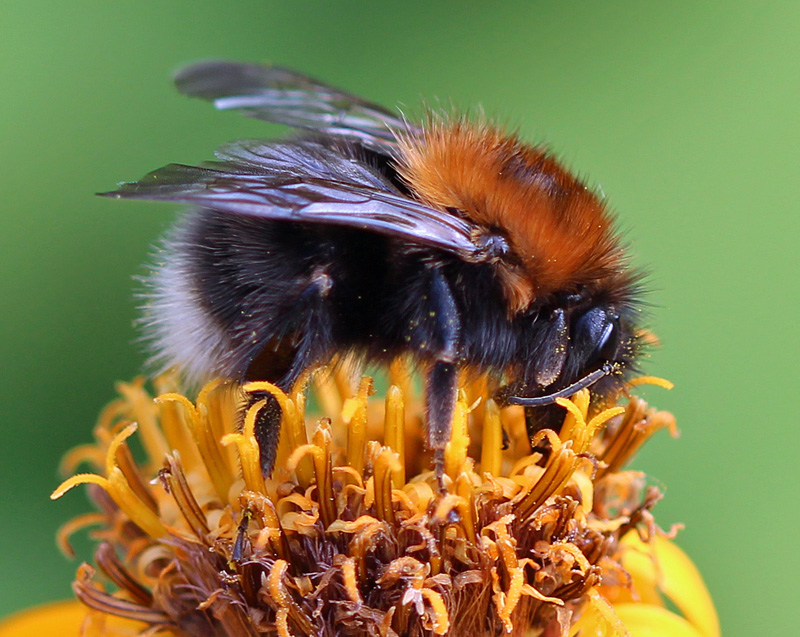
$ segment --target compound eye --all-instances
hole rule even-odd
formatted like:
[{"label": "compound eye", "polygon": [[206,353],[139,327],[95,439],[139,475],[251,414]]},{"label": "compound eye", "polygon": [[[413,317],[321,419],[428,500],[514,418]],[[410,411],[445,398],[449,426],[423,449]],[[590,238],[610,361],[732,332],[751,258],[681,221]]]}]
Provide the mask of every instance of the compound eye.
[{"label": "compound eye", "polygon": [[620,328],[618,318],[610,308],[603,308],[597,307],[591,309],[577,319],[575,326],[575,345],[577,350],[583,353],[587,364],[601,360],[612,361],[616,358],[620,342]]}]

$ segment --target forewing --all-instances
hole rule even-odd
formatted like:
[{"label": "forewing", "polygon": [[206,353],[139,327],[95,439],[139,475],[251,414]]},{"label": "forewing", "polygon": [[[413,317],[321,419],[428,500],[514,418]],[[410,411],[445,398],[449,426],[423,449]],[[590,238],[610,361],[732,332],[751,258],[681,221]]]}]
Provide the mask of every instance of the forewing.
[{"label": "forewing", "polygon": [[482,234],[475,225],[447,212],[428,207],[397,192],[369,167],[320,144],[309,142],[281,143],[256,141],[231,144],[220,149],[218,155],[223,161],[194,166],[171,164],[148,174],[137,182],[125,183],[116,191],[102,194],[112,197],[146,199],[189,203],[220,211],[255,216],[268,219],[344,226],[404,239],[412,243],[453,252],[466,261],[484,261],[492,256],[486,251],[496,249],[497,236]]},{"label": "forewing", "polygon": [[220,110],[238,110],[249,116],[294,127],[317,131],[358,140],[367,147],[389,153],[396,148],[395,131],[415,131],[416,127],[408,125],[402,118],[380,106],[286,68],[226,61],[205,61],[186,67],[175,75],[176,86],[184,94],[209,100]]}]

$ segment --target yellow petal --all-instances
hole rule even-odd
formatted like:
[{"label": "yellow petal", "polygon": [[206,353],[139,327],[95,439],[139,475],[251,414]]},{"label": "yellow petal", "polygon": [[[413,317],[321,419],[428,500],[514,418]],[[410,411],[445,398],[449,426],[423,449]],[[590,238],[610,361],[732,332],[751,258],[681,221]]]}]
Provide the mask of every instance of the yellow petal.
[{"label": "yellow petal", "polygon": [[[48,637],[59,635],[70,637],[81,635],[88,637],[126,637],[139,634],[148,627],[144,623],[103,614],[92,611],[76,600],[46,603],[17,613],[0,622],[0,637]],[[168,637],[174,633],[167,631],[158,634],[164,637]]]},{"label": "yellow petal", "polygon": [[704,634],[683,618],[659,606],[637,603],[614,604],[614,610],[617,616],[625,626],[632,637],[703,637]]},{"label": "yellow petal", "polygon": [[650,587],[645,582],[656,582],[659,588],[680,610],[689,623],[696,628],[699,634],[708,637],[719,637],[720,633],[718,618],[711,598],[699,572],[686,554],[673,543],[657,535],[652,544],[645,544],[632,532],[623,541],[623,545],[629,549],[624,553],[622,562],[625,569],[631,572],[636,586],[640,582],[644,583],[644,588]]},{"label": "yellow petal", "polygon": [[60,601],[46,604],[22,611],[11,616],[0,623],[0,637],[22,637],[60,635],[78,635],[82,624],[87,614],[87,608],[77,601]]}]

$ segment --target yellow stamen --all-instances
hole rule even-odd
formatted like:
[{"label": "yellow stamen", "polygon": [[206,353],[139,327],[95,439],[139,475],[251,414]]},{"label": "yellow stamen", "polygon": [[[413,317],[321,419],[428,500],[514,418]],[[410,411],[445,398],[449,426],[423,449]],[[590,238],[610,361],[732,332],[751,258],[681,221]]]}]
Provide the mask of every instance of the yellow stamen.
[{"label": "yellow stamen", "polygon": [[155,465],[148,468],[152,471],[158,468],[156,464],[168,451],[167,444],[157,418],[157,408],[153,403],[151,396],[145,391],[144,386],[145,379],[141,376],[130,383],[116,383],[116,389],[125,399],[139,426],[139,434],[142,444],[147,452],[147,456]]},{"label": "yellow stamen", "polygon": [[116,457],[117,465],[124,476],[130,488],[142,502],[148,506],[154,513],[158,514],[158,505],[152,494],[148,484],[147,485],[139,470],[127,445],[120,445],[116,451]]},{"label": "yellow stamen", "polygon": [[343,406],[343,398],[339,393],[334,379],[333,372],[330,368],[321,368],[313,375],[312,381],[319,404],[323,413],[329,415],[340,414]]},{"label": "yellow stamen", "polygon": [[400,489],[405,483],[405,409],[403,391],[396,385],[391,385],[387,391],[385,402],[385,445],[398,454],[398,465],[392,474],[392,484],[395,489]]},{"label": "yellow stamen", "polygon": [[392,497],[392,476],[399,468],[399,455],[387,447],[382,447],[373,462],[374,476],[371,478],[374,490],[377,512],[379,518],[390,524],[395,524],[395,518]]},{"label": "yellow stamen", "polygon": [[438,592],[424,587],[420,592],[423,597],[427,600],[431,608],[431,612],[430,616],[434,633],[438,635],[443,635],[448,632],[450,623],[446,606],[442,597]]},{"label": "yellow stamen", "polygon": [[175,403],[183,406],[186,413],[186,423],[196,444],[202,460],[218,496],[222,501],[227,500],[229,491],[234,478],[223,453],[223,449],[219,440],[208,425],[208,411],[198,399],[198,408],[182,395],[174,393],[167,393],[156,398],[156,403]]},{"label": "yellow stamen", "polygon": [[407,359],[403,357],[399,357],[394,359],[389,368],[389,376],[390,384],[399,388],[404,397],[410,397],[414,395],[413,380],[410,368]]},{"label": "yellow stamen", "polygon": [[205,468],[196,443],[193,437],[190,426],[187,422],[188,415],[184,405],[180,403],[171,401],[154,401],[159,411],[161,425],[169,450],[179,452],[184,468],[190,473],[200,470],[205,472]]},{"label": "yellow stamen", "polygon": [[658,386],[668,390],[674,389],[674,384],[668,380],[655,376],[641,376],[628,380],[626,384],[630,387],[640,386],[646,384]]},{"label": "yellow stamen", "polygon": [[357,472],[351,467],[347,466],[337,466],[333,468],[333,475],[339,480],[348,485],[352,485],[363,488],[363,476]]},{"label": "yellow stamen", "polygon": [[341,560],[341,564],[340,566],[342,570],[345,590],[351,600],[355,603],[359,605],[363,603],[358,587],[358,583],[356,574],[355,561],[352,557],[346,557]]},{"label": "yellow stamen", "polygon": [[[510,617],[519,600],[521,582],[513,579],[515,571],[521,573],[516,555],[516,541],[508,532],[508,525],[513,522],[516,517],[512,514],[507,514],[484,528],[481,533],[484,546],[493,558],[493,563],[490,570],[492,578],[493,600],[500,619],[506,631],[510,632],[513,627]],[[501,569],[510,579],[508,589],[504,590],[501,581]],[[489,539],[488,532],[494,533],[494,540]]]},{"label": "yellow stamen", "polygon": [[284,608],[277,609],[275,624],[279,637],[293,637],[288,626],[288,610]]},{"label": "yellow stamen", "polygon": [[285,612],[281,627],[287,637],[291,636],[288,626],[288,620],[294,622],[303,633],[309,635],[314,633],[314,627],[286,589],[283,580],[288,570],[288,563],[284,560],[278,559],[274,564],[269,573],[266,583],[266,589],[272,602],[277,606],[276,610]]},{"label": "yellow stamen", "polygon": [[469,474],[463,471],[458,477],[456,481],[456,493],[465,503],[463,509],[460,513],[461,523],[465,531],[466,536],[472,544],[477,544],[475,502],[474,497],[475,493],[473,484]]},{"label": "yellow stamen", "polygon": [[676,436],[674,416],[666,412],[653,412],[647,413],[646,403],[638,398],[632,397],[621,421],[612,435],[600,457],[606,465],[599,470],[598,478],[618,471],[652,434],[663,428],[670,428]]},{"label": "yellow stamen", "polygon": [[586,425],[586,418],[588,411],[590,400],[590,394],[587,388],[579,391],[569,399],[563,398],[557,398],[555,403],[567,409],[567,413],[560,430],[560,437],[562,441],[574,440],[573,447],[577,449],[578,439],[583,438],[584,432],[577,433],[577,430],[584,430]]},{"label": "yellow stamen", "polygon": [[322,419],[315,431],[313,437],[313,443],[322,453],[313,455],[321,519],[326,529],[337,518],[336,503],[333,488],[333,479],[331,453],[332,433],[329,420]]},{"label": "yellow stamen", "polygon": [[238,451],[240,464],[246,488],[251,491],[265,493],[266,487],[260,465],[260,451],[255,435],[255,422],[259,412],[267,404],[267,400],[261,400],[252,405],[247,411],[242,432],[226,434],[222,439],[222,445],[235,445]]},{"label": "yellow stamen", "polygon": [[243,511],[248,511],[255,516],[261,528],[259,538],[262,546],[269,544],[279,557],[283,559],[286,551],[282,542],[285,538],[283,532],[274,503],[266,494],[249,491],[243,491],[239,498],[240,504]]},{"label": "yellow stamen", "polygon": [[484,404],[484,415],[482,433],[481,462],[481,471],[495,476],[500,475],[502,467],[502,452],[503,440],[502,425],[500,417],[500,411],[494,400],[489,399]]},{"label": "yellow stamen", "polygon": [[476,537],[469,503],[466,499],[458,495],[448,494],[443,497],[439,502],[432,519],[439,525],[443,525],[447,524],[453,511],[457,514],[459,522],[456,525],[463,530],[465,535],[473,543]]},{"label": "yellow stamen", "polygon": [[[521,586],[521,594],[531,597],[539,601],[556,605],[557,606],[564,606],[565,604],[563,600],[559,598],[544,595],[531,585],[526,583]],[[520,566],[518,569],[519,572],[524,574],[523,568],[527,565],[535,566],[534,562],[528,558],[520,560]]]},{"label": "yellow stamen", "polygon": [[167,468],[161,474],[162,478],[166,483],[183,517],[198,539],[205,542],[210,532],[206,516],[194,496],[184,473],[178,452],[166,456]]},{"label": "yellow stamen", "polygon": [[59,466],[59,473],[62,475],[69,475],[75,472],[76,468],[82,463],[86,462],[98,470],[102,468],[105,456],[102,449],[95,444],[84,444],[73,448],[64,455]]},{"label": "yellow stamen", "polygon": [[366,430],[367,422],[367,399],[373,392],[371,378],[365,377],[361,382],[356,396],[345,401],[342,410],[342,418],[347,428],[347,464],[360,473],[364,471],[364,454],[367,438]]},{"label": "yellow stamen", "polygon": [[586,575],[592,567],[584,555],[579,548],[570,542],[566,541],[561,541],[550,545],[548,549],[552,554],[560,553],[564,553],[571,558],[570,565],[571,571],[576,565],[582,575]]},{"label": "yellow stamen", "polygon": [[341,532],[355,535],[348,544],[348,554],[356,558],[357,570],[360,579],[367,571],[366,565],[367,553],[376,537],[385,533],[388,528],[384,522],[368,515],[364,515],[352,522],[347,522],[340,519],[335,520],[327,529],[328,534]]},{"label": "yellow stamen", "polygon": [[[294,407],[294,417],[293,424],[288,423],[284,415],[282,419],[281,432],[279,439],[279,454],[283,452],[283,462],[280,461],[280,457],[276,457],[275,468],[285,467],[285,461],[291,453],[294,444],[304,444],[308,439],[308,429],[306,423],[306,395],[304,387],[299,381],[292,395],[291,401]],[[301,463],[301,472],[311,472],[311,465],[308,459]],[[284,480],[291,478],[287,472],[283,477]],[[291,433],[285,433],[286,428],[291,428]],[[284,452],[281,447],[282,442],[286,448]]]},{"label": "yellow stamen", "polygon": [[513,628],[513,624],[511,620],[511,616],[521,598],[524,579],[524,567],[516,567],[511,569],[509,573],[510,577],[509,585],[503,600],[502,608],[499,609],[499,617],[509,633]]},{"label": "yellow stamen", "polygon": [[589,391],[585,389],[578,392],[572,400],[557,398],[555,402],[569,411],[560,434],[561,440],[565,442],[569,440],[573,441],[572,447],[576,454],[586,453],[592,440],[602,425],[615,416],[625,412],[624,407],[615,407],[607,409],[595,416],[587,423],[586,418],[590,401]]},{"label": "yellow stamen", "polygon": [[[530,489],[515,499],[516,505],[515,512],[522,520],[529,516],[551,496],[558,493],[567,482],[576,468],[576,455],[569,444],[561,445],[553,446],[542,475]],[[541,440],[545,436],[551,437],[551,444],[559,440],[551,430],[542,430],[533,441]]]},{"label": "yellow stamen", "polygon": [[147,534],[154,538],[162,537],[166,531],[158,516],[131,488],[124,474],[118,466],[116,457],[118,448],[137,430],[137,424],[130,424],[115,436],[107,451],[106,458],[106,477],[93,474],[79,474],[65,480],[50,496],[53,500],[60,498],[65,493],[77,485],[91,483],[96,484],[105,490],[128,517]]},{"label": "yellow stamen", "polygon": [[467,458],[467,451],[470,441],[467,423],[467,418],[470,410],[465,392],[460,389],[455,407],[451,428],[451,437],[445,448],[445,472],[453,482],[463,469]]},{"label": "yellow stamen", "polygon": [[106,522],[106,516],[101,513],[87,513],[76,517],[59,527],[56,537],[56,543],[61,552],[66,556],[70,558],[74,558],[75,554],[68,539],[77,532],[89,526],[102,524]]},{"label": "yellow stamen", "polygon": [[166,624],[169,620],[168,616],[164,613],[136,603],[110,595],[92,582],[95,571],[87,564],[82,564],[78,569],[73,587],[74,594],[87,606],[109,615],[114,615],[154,625]]},{"label": "yellow stamen", "polygon": [[311,460],[316,481],[319,500],[319,514],[326,528],[336,519],[335,499],[332,488],[333,481],[330,454],[331,433],[328,421],[323,420],[315,432],[313,444],[300,445],[292,454],[287,461],[287,466],[290,471],[296,471],[302,461],[307,457]]}]

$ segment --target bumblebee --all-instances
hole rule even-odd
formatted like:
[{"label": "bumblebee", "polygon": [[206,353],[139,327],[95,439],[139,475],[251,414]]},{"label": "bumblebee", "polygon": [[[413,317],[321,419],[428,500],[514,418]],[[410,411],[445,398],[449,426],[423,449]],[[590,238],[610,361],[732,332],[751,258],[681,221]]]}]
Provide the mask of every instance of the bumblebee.
[{"label": "bumblebee", "polygon": [[[498,379],[497,401],[525,406],[530,436],[548,421],[548,409],[563,418],[553,401],[590,385],[600,398],[617,392],[637,357],[638,274],[631,268],[606,202],[543,148],[527,144],[487,122],[449,114],[432,114],[418,124],[375,104],[286,68],[209,60],[181,69],[174,81],[183,94],[212,101],[219,110],[232,110],[297,129],[294,135],[285,139],[235,141],[217,149],[216,160],[195,166],[170,164],[106,196],[179,202],[191,206],[164,241],[148,285],[145,328],[152,341],[155,361],[165,367],[177,365],[191,382],[221,376],[243,380],[268,380],[288,391],[303,372],[343,354],[358,356],[365,362],[384,364],[400,356],[410,356],[425,372],[428,443],[440,478],[445,445],[449,440],[459,372],[467,367]],[[280,415],[273,404],[256,426],[264,474],[271,472],[278,440]]]}]

